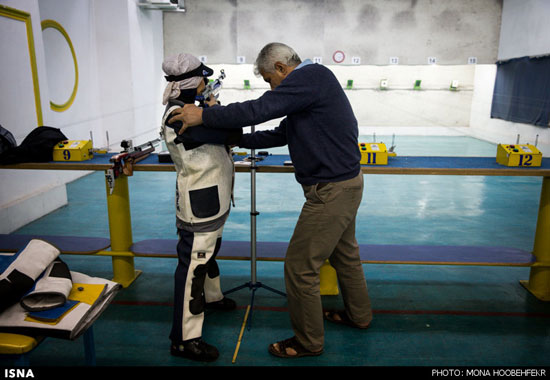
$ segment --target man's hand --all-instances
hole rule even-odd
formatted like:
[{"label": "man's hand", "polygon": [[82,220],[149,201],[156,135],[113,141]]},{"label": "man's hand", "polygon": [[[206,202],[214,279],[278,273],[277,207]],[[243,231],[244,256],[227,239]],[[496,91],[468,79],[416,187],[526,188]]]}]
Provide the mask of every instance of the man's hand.
[{"label": "man's hand", "polygon": [[171,116],[167,123],[171,124],[178,121],[182,122],[182,127],[177,134],[181,134],[189,127],[200,125],[202,124],[202,108],[196,106],[192,104],[187,104],[183,107],[175,110],[169,115]]}]

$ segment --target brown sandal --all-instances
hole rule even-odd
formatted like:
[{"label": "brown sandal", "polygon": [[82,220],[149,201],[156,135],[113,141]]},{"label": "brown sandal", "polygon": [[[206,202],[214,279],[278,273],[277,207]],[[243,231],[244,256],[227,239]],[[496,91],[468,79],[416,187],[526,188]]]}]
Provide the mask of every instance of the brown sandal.
[{"label": "brown sandal", "polygon": [[331,310],[333,311],[324,311],[323,315],[326,320],[336,324],[340,324],[357,328],[361,329],[365,329],[369,327],[369,325],[363,326],[356,323],[351,320],[345,311]]},{"label": "brown sandal", "polygon": [[[305,349],[298,341],[295,336],[288,339],[272,344],[268,346],[268,351],[273,355],[282,358],[295,358],[309,356],[317,356],[322,354],[324,350],[321,350],[316,352]],[[287,353],[287,348],[293,349],[297,353],[293,355]]]}]

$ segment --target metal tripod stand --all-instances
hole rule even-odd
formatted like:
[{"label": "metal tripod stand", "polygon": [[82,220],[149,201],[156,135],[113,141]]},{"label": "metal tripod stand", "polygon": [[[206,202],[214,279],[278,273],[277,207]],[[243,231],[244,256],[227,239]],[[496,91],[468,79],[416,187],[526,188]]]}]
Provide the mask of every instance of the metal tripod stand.
[{"label": "metal tripod stand", "polygon": [[[256,218],[259,213],[256,209],[256,170],[257,168],[256,163],[258,159],[255,154],[255,150],[251,149],[251,154],[249,158],[251,162],[250,173],[251,171],[251,210],[250,214],[251,218],[251,281],[247,282],[244,284],[224,292],[224,295],[237,291],[244,288],[248,288],[252,291],[250,307],[250,316],[247,323],[249,331],[251,327],[251,315],[253,308],[256,289],[263,288],[280,295],[286,297],[285,293],[270,287],[262,283],[257,281],[256,264],[257,260],[256,233]],[[256,127],[252,126],[250,131],[254,133]]]}]

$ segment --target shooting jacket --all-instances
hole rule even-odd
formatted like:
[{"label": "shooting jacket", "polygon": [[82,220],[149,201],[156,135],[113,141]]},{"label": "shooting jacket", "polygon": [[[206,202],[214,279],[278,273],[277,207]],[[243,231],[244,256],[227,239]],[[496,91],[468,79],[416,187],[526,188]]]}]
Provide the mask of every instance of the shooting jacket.
[{"label": "shooting jacket", "polygon": [[[231,152],[227,145],[219,142],[225,140],[216,135],[205,138],[200,141],[186,141],[176,142],[178,135],[174,128],[166,125],[169,114],[180,105],[168,104],[162,121],[163,136],[177,172],[176,191],[176,205],[177,227],[193,232],[202,232],[216,230],[224,224],[229,214],[231,204],[234,179],[234,165]],[[210,143],[205,140],[216,141],[219,143]]]}]

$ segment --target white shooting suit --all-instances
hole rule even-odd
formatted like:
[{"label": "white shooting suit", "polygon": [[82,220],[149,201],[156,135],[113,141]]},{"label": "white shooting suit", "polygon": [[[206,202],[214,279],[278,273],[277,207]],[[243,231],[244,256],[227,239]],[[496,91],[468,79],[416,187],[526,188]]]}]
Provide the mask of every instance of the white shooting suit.
[{"label": "white shooting suit", "polygon": [[218,301],[224,298],[220,285],[219,271],[215,258],[220,247],[223,227],[230,210],[234,177],[234,165],[230,150],[225,145],[206,143],[186,149],[185,144],[173,142],[178,135],[176,131],[166,125],[167,116],[179,106],[169,103],[162,121],[163,135],[177,172],[176,193],[176,211],[179,240],[177,248],[178,254],[178,265],[175,276],[174,307],[174,319],[170,337],[173,342],[182,341],[201,337],[205,303]]}]

